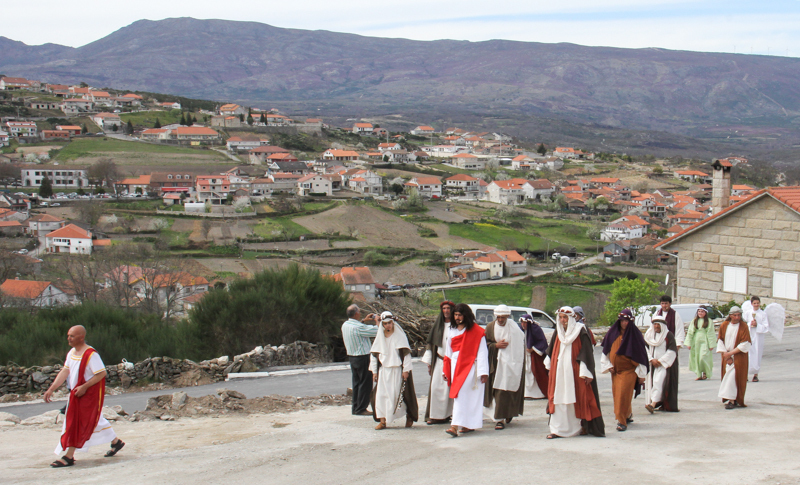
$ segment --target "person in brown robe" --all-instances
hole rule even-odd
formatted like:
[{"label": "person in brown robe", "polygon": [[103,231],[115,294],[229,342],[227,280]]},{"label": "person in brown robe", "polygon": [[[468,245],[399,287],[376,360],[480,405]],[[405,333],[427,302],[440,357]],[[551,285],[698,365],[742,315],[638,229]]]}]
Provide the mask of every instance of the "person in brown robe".
[{"label": "person in brown robe", "polygon": [[[742,318],[742,309],[735,305],[729,312],[727,319],[720,325],[717,352],[721,354],[722,373],[720,391],[718,396],[722,399],[726,409],[732,409],[737,406],[745,407],[744,398],[748,380],[749,354],[751,343],[749,328]],[[726,374],[731,371],[735,373],[732,380],[730,374],[726,380]]]},{"label": "person in brown robe", "polygon": [[[515,417],[523,415],[524,405],[525,375],[525,359],[528,355],[525,351],[525,334],[510,317],[510,309],[505,305],[499,305],[495,310],[495,320],[486,326],[485,333],[489,362],[489,375],[484,395],[484,407],[489,410],[492,418],[495,422],[495,430],[502,430]],[[515,364],[513,371],[514,375],[519,374],[519,380],[515,379],[514,385],[501,384],[497,381],[499,366],[499,358],[502,351],[504,360],[511,358]],[[499,338],[499,334],[507,335],[507,338]],[[503,389],[515,386],[516,390]],[[508,367],[501,372],[508,373]]]},{"label": "person in brown robe", "polygon": [[632,399],[640,394],[643,385],[648,371],[648,361],[646,347],[643,335],[634,324],[632,312],[628,309],[624,309],[618,316],[618,320],[612,325],[603,340],[603,353],[601,359],[601,367],[602,373],[611,373],[612,379],[612,392],[618,431],[627,431],[627,425],[633,422],[632,409]]}]

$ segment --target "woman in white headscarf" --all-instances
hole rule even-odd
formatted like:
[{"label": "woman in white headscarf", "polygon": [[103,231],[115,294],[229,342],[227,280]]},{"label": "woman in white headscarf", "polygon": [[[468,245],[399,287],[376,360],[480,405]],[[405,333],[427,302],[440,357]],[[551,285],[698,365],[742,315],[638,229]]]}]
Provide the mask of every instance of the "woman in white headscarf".
[{"label": "woman in white headscarf", "polygon": [[644,335],[644,339],[647,346],[647,356],[650,366],[645,380],[646,398],[645,408],[652,414],[659,407],[665,411],[678,412],[678,367],[676,363],[677,351],[675,336],[668,330],[665,317],[660,315],[653,315],[651,325]]},{"label": "woman in white headscarf", "polygon": [[391,312],[386,311],[381,314],[381,327],[371,348],[370,369],[373,374],[373,381],[377,384],[373,390],[372,400],[373,418],[380,423],[374,429],[379,430],[385,429],[388,424],[405,415],[406,419],[405,427],[411,427],[418,418],[418,407],[414,387],[412,373],[411,351],[406,335],[400,326],[395,321]]}]

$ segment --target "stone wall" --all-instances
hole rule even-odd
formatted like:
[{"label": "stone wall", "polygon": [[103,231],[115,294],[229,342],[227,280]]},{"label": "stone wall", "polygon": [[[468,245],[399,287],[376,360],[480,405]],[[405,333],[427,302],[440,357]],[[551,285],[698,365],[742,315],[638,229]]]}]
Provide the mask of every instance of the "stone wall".
[{"label": "stone wall", "polygon": [[[774,302],[780,303],[788,312],[800,313],[800,301],[772,298],[773,271],[800,273],[800,216],[767,194],[759,200],[729,214],[672,244],[665,246],[665,250],[679,250],[677,303],[709,303],[735,301],[740,302],[750,295],[758,295],[765,305]],[[723,266],[747,267],[747,294],[732,293],[723,291]]]},{"label": "stone wall", "polygon": [[[333,358],[332,350],[328,347],[299,341],[287,345],[258,347],[252,351],[232,357],[226,356],[197,363],[189,360],[174,359],[169,357],[153,357],[126,367],[126,364],[107,365],[107,385],[129,387],[140,382],[161,382],[183,387],[224,381],[229,373],[246,372],[253,372],[267,367],[331,362]],[[0,396],[8,394],[21,394],[29,392],[43,392],[49,387],[61,369],[62,365],[23,368],[12,364],[0,367]]]}]

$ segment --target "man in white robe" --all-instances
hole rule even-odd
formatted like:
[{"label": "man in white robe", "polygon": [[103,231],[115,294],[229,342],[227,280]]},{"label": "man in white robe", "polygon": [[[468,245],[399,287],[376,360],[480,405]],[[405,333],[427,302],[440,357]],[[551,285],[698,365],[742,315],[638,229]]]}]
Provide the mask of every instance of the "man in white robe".
[{"label": "man in white robe", "polygon": [[380,430],[384,429],[395,420],[406,416],[406,427],[411,427],[417,418],[418,408],[411,378],[412,364],[410,347],[406,336],[402,328],[395,322],[391,312],[386,311],[381,314],[381,327],[371,348],[370,359],[370,370],[373,375],[373,380],[376,384],[373,401],[374,417],[379,423],[375,429]]},{"label": "man in white robe", "polygon": [[758,376],[764,348],[764,342],[766,335],[770,330],[768,317],[764,310],[761,309],[761,302],[758,296],[751,297],[749,308],[743,308],[743,321],[748,323],[751,341],[751,347],[749,353],[749,374],[753,374],[752,382],[759,382]]},{"label": "man in white robe", "polygon": [[656,407],[662,403],[668,392],[665,388],[667,381],[668,374],[677,356],[675,339],[666,327],[665,317],[661,316],[654,316],[651,321],[651,325],[645,334],[644,338],[647,345],[647,356],[651,365],[645,381],[646,397],[646,403],[645,407],[652,415]]},{"label": "man in white robe", "polygon": [[449,397],[449,388],[446,381],[440,378],[443,373],[443,365],[449,332],[452,321],[452,315],[455,304],[450,301],[440,302],[440,314],[429,332],[426,351],[420,361],[428,365],[428,372],[431,377],[425,418],[428,425],[445,423],[452,415],[453,399]]},{"label": "man in white robe", "polygon": [[485,329],[485,337],[487,344],[489,363],[489,378],[487,383],[484,403],[486,416],[495,422],[495,430],[501,430],[516,417],[522,415],[524,410],[524,394],[525,390],[524,377],[525,361],[527,356],[525,345],[525,334],[519,326],[510,318],[511,312],[507,305],[499,305],[494,310],[495,320],[487,325]]},{"label": "man in white robe", "polygon": [[[102,406],[104,397],[106,370],[103,362],[97,352],[85,342],[86,329],[81,325],[70,327],[67,336],[68,343],[72,348],[68,354],[64,366],[45,393],[43,398],[45,402],[51,402],[53,392],[66,381],[70,394],[60,440],[54,452],[58,455],[65,451],[64,457],[51,463],[50,467],[57,468],[73,466],[75,462],[74,451],[87,452],[89,447],[101,444],[111,443],[111,449],[104,455],[111,458],[126,444],[117,437],[109,422],[102,416]],[[90,397],[92,402],[86,402]]]},{"label": "man in white robe", "polygon": [[[483,330],[475,321],[474,315],[467,304],[457,304],[454,310],[454,322],[456,326],[450,328],[445,356],[444,377],[450,385],[450,396],[454,399],[451,426],[446,432],[456,438],[459,434],[459,426],[461,434],[470,432],[482,427],[483,417],[484,387],[488,379],[489,367],[487,346]],[[469,356],[462,358],[462,354]]]}]

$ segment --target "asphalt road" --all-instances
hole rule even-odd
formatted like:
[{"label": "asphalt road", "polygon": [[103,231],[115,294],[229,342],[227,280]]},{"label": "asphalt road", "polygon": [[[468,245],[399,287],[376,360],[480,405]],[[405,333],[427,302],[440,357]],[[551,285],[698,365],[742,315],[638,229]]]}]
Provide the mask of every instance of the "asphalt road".
[{"label": "asphalt road", "polygon": [[[283,395],[300,397],[324,394],[342,394],[351,386],[349,369],[333,371],[229,381],[202,386],[107,396],[105,402],[107,406],[121,405],[128,413],[145,409],[148,398],[183,391],[194,398],[215,393],[217,389],[226,388],[241,392],[250,398],[269,395]],[[749,383],[745,402],[754,404],[795,405],[800,401],[800,388],[797,384],[797,368],[800,357],[800,327],[788,327],[781,343],[767,335],[759,383]],[[719,385],[719,358],[715,358],[714,376],[707,381],[695,381],[695,375],[688,370],[689,351],[684,348],[678,352],[681,369],[679,398],[693,401],[718,402],[717,394]],[[14,414],[23,419],[63,407],[64,402],[38,402],[1,406],[0,411]],[[429,383],[427,367],[418,361],[414,366],[415,383],[418,397],[426,395]],[[598,376],[598,382],[602,398],[611,399],[611,387],[610,378],[608,374]],[[595,360],[599,363],[601,348],[595,347]],[[604,408],[607,419],[613,420],[613,413]]]}]

